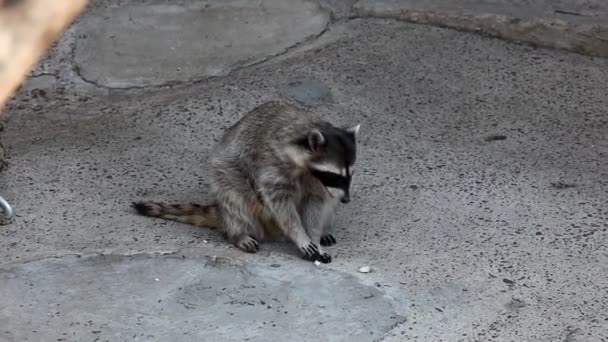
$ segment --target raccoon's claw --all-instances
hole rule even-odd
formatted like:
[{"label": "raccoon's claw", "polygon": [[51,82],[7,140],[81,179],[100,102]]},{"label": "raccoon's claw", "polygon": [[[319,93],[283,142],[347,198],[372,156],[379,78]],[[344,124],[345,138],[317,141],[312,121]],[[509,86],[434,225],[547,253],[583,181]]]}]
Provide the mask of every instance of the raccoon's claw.
[{"label": "raccoon's claw", "polygon": [[237,247],[245,251],[250,253],[254,253],[258,251],[259,249],[259,245],[258,241],[254,238],[250,236],[244,236],[240,238],[236,244]]},{"label": "raccoon's claw", "polygon": [[322,253],[324,254],[319,255],[318,261],[320,261],[322,263],[331,263],[332,259],[330,255],[326,253]]},{"label": "raccoon's claw", "polygon": [[312,256],[303,256],[303,260],[304,259],[308,261],[312,261],[314,262],[319,261],[319,262],[327,264],[327,263],[331,263],[332,259],[330,255],[326,253],[322,253],[324,254],[319,254]]},{"label": "raccoon's claw", "polygon": [[330,263],[332,259],[330,255],[326,253],[320,253],[317,245],[310,243],[309,245],[300,248],[303,254],[303,259],[310,261],[318,261],[322,263]]},{"label": "raccoon's claw", "polygon": [[335,244],[336,244],[336,239],[330,234],[325,234],[325,235],[321,237],[320,244],[323,246],[331,246]]},{"label": "raccoon's claw", "polygon": [[300,249],[303,255],[303,258],[310,261],[314,261],[318,259],[320,256],[318,246],[311,242],[307,245],[300,247]]}]

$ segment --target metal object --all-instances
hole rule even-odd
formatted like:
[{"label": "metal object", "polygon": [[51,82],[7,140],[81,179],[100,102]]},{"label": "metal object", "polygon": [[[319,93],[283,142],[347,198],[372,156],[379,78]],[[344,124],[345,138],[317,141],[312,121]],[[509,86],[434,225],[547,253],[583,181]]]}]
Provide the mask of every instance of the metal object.
[{"label": "metal object", "polygon": [[6,219],[9,220],[14,216],[14,211],[10,204],[4,199],[5,198],[0,197],[0,209],[2,209],[2,211],[0,214],[2,216]]}]

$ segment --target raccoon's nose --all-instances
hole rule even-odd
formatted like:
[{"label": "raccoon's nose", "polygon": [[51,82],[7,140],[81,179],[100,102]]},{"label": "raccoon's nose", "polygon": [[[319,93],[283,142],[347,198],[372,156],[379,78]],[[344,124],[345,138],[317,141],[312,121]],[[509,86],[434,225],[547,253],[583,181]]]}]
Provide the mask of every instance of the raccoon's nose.
[{"label": "raccoon's nose", "polygon": [[350,198],[349,195],[345,195],[341,198],[341,202],[344,203],[348,203],[350,202]]}]

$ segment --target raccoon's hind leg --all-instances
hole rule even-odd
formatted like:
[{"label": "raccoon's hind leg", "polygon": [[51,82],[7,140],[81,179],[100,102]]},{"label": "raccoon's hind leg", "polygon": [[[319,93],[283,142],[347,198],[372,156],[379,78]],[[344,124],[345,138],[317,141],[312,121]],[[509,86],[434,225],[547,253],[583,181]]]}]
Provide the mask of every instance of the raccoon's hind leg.
[{"label": "raccoon's hind leg", "polygon": [[259,249],[259,242],[263,237],[263,232],[260,228],[256,215],[257,210],[254,203],[248,199],[248,195],[229,191],[220,195],[221,211],[223,219],[224,227],[228,240],[241,250],[251,253],[256,253]]},{"label": "raccoon's hind leg", "polygon": [[255,230],[250,223],[237,217],[232,216],[228,214],[225,220],[226,233],[230,242],[240,249],[246,252],[253,253],[257,252],[259,249],[259,243],[255,236]]}]

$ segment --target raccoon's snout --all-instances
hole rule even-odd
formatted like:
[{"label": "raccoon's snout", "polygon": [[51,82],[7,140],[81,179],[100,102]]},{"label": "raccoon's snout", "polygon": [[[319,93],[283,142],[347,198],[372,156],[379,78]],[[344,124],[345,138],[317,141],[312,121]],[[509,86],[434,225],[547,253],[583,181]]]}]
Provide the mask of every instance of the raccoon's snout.
[{"label": "raccoon's snout", "polygon": [[340,201],[343,203],[349,203],[350,201],[350,196],[347,194],[346,194],[343,196],[342,197]]}]

